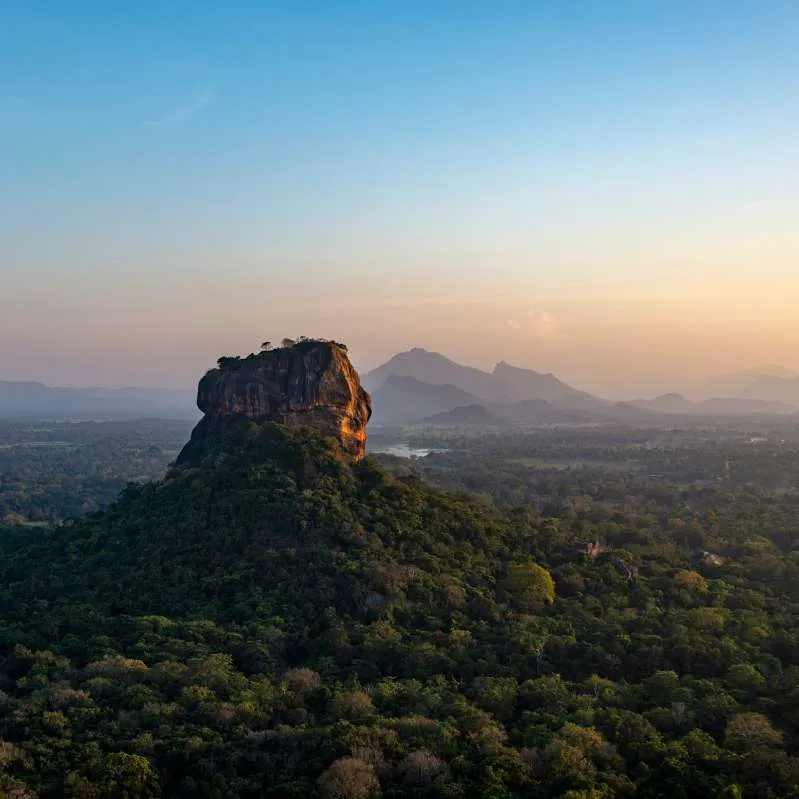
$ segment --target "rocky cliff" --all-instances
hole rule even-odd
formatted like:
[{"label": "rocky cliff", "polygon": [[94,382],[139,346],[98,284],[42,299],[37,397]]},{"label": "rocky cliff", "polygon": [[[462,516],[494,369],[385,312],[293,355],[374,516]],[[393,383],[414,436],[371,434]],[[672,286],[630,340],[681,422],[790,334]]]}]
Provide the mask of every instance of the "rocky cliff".
[{"label": "rocky cliff", "polygon": [[197,405],[205,415],[195,428],[190,439],[177,460],[177,466],[191,465],[203,456],[210,439],[220,435],[242,418],[260,423],[272,421],[292,427],[311,426],[338,437],[344,450],[357,460],[365,454],[366,426],[371,414],[370,397],[361,386],[358,374],[350,362],[344,347],[334,342],[308,340],[241,358],[220,358],[219,367],[208,372],[199,382]]}]

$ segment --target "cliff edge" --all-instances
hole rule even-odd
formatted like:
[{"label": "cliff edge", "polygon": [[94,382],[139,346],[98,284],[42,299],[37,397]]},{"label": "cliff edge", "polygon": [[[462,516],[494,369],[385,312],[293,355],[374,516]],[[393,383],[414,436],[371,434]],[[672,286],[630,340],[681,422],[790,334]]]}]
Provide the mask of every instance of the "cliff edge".
[{"label": "cliff edge", "polygon": [[292,427],[309,426],[337,437],[345,451],[356,460],[365,455],[366,425],[371,415],[370,397],[364,389],[343,345],[331,341],[302,340],[276,349],[271,349],[242,358],[234,357],[219,358],[218,367],[206,373],[198,385],[197,405],[204,414],[177,460],[177,466],[192,466],[202,459],[210,439],[225,434],[231,425],[245,419],[258,423],[273,422]]}]

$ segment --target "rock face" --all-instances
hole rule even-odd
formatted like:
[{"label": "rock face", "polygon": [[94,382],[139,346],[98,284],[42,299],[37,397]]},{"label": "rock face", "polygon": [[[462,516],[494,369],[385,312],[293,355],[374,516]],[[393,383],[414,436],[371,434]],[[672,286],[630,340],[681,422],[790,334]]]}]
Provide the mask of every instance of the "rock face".
[{"label": "rock face", "polygon": [[361,386],[359,378],[342,345],[326,341],[306,340],[292,345],[251,355],[245,358],[221,358],[218,368],[209,371],[199,382],[197,405],[205,415],[195,428],[189,442],[178,457],[177,466],[190,465],[203,450],[208,438],[223,434],[230,425],[243,418],[259,423],[275,422],[289,426],[311,426],[338,437],[344,450],[357,460],[365,454],[366,426],[371,414],[370,397]]}]

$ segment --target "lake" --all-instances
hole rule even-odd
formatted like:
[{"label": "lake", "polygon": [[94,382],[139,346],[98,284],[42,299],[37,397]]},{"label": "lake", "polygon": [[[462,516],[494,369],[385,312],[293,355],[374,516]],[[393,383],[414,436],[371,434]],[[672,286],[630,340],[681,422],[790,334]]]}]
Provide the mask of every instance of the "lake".
[{"label": "lake", "polygon": [[373,449],[369,448],[369,454],[387,454],[403,458],[424,457],[431,453],[438,452],[444,452],[444,449],[422,448],[410,447],[409,445],[402,443],[403,444],[379,445]]}]

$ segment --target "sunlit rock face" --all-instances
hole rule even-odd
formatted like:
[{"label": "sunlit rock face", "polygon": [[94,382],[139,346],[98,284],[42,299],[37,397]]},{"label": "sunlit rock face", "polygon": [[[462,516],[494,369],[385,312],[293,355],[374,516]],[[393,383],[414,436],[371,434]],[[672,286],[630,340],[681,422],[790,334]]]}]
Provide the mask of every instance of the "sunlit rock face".
[{"label": "sunlit rock face", "polygon": [[360,459],[365,454],[366,426],[371,414],[370,396],[361,386],[359,377],[342,345],[326,341],[302,341],[293,345],[266,351],[243,358],[221,358],[218,368],[209,371],[199,382],[197,404],[204,416],[193,431],[191,439],[178,458],[177,465],[190,465],[208,438],[223,434],[232,423],[243,418],[259,423],[274,422],[292,427],[309,426],[337,437],[345,451],[355,459]]}]

